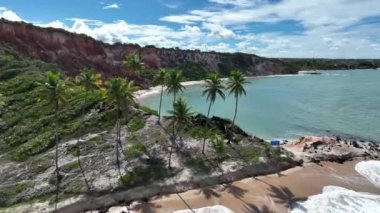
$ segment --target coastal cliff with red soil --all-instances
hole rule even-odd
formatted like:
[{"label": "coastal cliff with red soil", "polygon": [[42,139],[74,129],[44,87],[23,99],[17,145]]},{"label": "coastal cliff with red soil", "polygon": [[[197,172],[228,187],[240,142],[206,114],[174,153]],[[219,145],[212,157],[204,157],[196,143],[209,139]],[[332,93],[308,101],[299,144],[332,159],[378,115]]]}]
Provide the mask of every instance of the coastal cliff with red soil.
[{"label": "coastal cliff with red soil", "polygon": [[160,48],[149,46],[142,47],[136,44],[107,44],[82,34],[71,33],[61,29],[49,28],[43,28],[21,22],[11,22],[0,18],[0,49],[14,52],[22,56],[57,64],[70,75],[77,75],[82,68],[92,68],[102,72],[105,78],[112,76],[125,71],[122,65],[123,58],[130,52],[136,52],[140,53],[142,60],[148,68],[154,70],[161,67],[179,67],[182,69],[193,69],[186,72],[195,72],[191,70],[200,70],[200,72],[214,71],[219,72],[222,76],[226,76],[231,70],[236,69],[243,71],[248,75],[294,74],[301,69],[315,69],[313,68],[334,69],[375,68],[380,66],[380,60],[354,60],[298,59],[273,59],[261,57],[252,54],[234,53],[203,52],[198,50],[187,50]]}]

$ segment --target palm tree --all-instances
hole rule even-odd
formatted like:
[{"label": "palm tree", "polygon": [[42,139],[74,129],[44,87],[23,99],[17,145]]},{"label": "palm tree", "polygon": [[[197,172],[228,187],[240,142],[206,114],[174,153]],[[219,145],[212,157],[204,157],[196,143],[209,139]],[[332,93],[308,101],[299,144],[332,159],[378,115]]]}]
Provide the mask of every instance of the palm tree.
[{"label": "palm tree", "polygon": [[[93,70],[89,69],[83,69],[80,74],[76,77],[76,83],[84,89],[85,93],[82,110],[82,124],[84,123],[85,107],[86,109],[87,99],[89,93],[93,93],[95,90],[99,89],[101,84],[102,84],[101,78],[101,74],[99,73],[95,73]],[[91,189],[84,172],[80,159],[80,136],[78,136],[77,143],[77,158],[78,164],[85,182],[89,192]]]},{"label": "palm tree", "polygon": [[173,95],[173,105],[176,100],[176,97],[179,92],[183,92],[183,91],[185,88],[181,83],[183,80],[182,72],[180,70],[176,69],[172,69],[167,73],[166,84],[166,91],[168,94],[172,93]]},{"label": "palm tree", "polygon": [[161,113],[162,100],[164,87],[165,87],[166,79],[166,77],[167,73],[165,69],[160,69],[159,72],[157,72],[154,78],[154,80],[156,83],[161,85],[160,101],[159,104],[159,116],[158,123],[160,123]]},{"label": "palm tree", "polygon": [[[203,92],[203,96],[207,95],[207,100],[210,101],[209,107],[208,108],[207,117],[208,119],[209,117],[209,116],[212,104],[214,103],[218,95],[224,100],[225,99],[225,95],[223,91],[224,87],[221,80],[218,76],[217,74],[211,74],[205,81],[205,88],[206,88]],[[204,154],[205,144],[205,140],[204,138],[202,149],[202,154]],[[209,121],[207,119],[207,125]]]},{"label": "palm tree", "polygon": [[179,99],[175,101],[173,105],[173,109],[168,111],[169,115],[169,119],[171,119],[171,123],[173,126],[173,139],[172,144],[169,155],[169,163],[168,168],[171,169],[171,160],[172,150],[175,143],[176,138],[175,131],[175,127],[177,127],[177,132],[184,129],[190,125],[191,123],[191,117],[193,113],[190,112],[190,109],[187,104],[185,100],[181,98],[179,98]]},{"label": "palm tree", "polygon": [[227,89],[229,90],[229,94],[232,94],[233,92],[236,101],[235,106],[235,110],[233,119],[232,124],[232,130],[234,127],[235,121],[237,113],[238,104],[239,96],[244,95],[246,95],[246,92],[244,88],[244,84],[247,84],[248,82],[244,76],[238,71],[233,71],[228,79],[227,84]]},{"label": "palm tree", "polygon": [[125,67],[127,69],[131,71],[135,74],[139,74],[145,67],[145,64],[141,62],[141,59],[139,54],[135,52],[132,52],[128,54],[123,62],[123,64]]},{"label": "palm tree", "polygon": [[53,104],[55,113],[55,155],[56,178],[56,187],[55,206],[55,210],[57,210],[58,197],[59,193],[59,187],[60,177],[58,163],[58,146],[59,142],[58,127],[58,112],[62,104],[66,102],[65,94],[66,86],[66,80],[63,80],[58,73],[49,71],[46,76],[46,81],[40,84],[41,88],[41,92],[47,102]]},{"label": "palm tree", "polygon": [[[182,73],[180,70],[176,69],[172,69],[167,73],[166,80],[166,90],[167,94],[173,93],[173,108],[174,110],[174,105],[176,102],[176,98],[178,93],[183,91],[185,88],[181,83],[181,82],[183,79]],[[175,128],[176,122],[171,123],[173,127],[172,142],[174,146],[175,138]],[[171,150],[170,153],[169,160],[171,157]],[[169,161],[169,169],[170,167],[170,159]]]},{"label": "palm tree", "polygon": [[121,177],[120,167],[119,150],[119,145],[122,149],[121,140],[121,130],[120,119],[123,115],[123,111],[127,108],[128,103],[134,103],[135,101],[134,92],[137,91],[133,81],[128,80],[120,78],[113,78],[106,83],[108,87],[107,93],[107,97],[109,101],[115,103],[117,112],[116,123],[117,134],[116,135],[116,162],[118,169],[120,177]]}]

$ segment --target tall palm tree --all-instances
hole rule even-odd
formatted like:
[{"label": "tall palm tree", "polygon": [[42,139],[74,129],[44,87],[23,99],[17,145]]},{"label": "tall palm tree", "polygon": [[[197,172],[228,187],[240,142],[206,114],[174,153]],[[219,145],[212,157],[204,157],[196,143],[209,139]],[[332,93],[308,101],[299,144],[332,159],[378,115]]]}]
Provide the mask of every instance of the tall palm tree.
[{"label": "tall palm tree", "polygon": [[120,167],[119,150],[119,145],[122,149],[121,142],[121,130],[120,119],[123,115],[123,112],[127,107],[129,103],[134,103],[135,101],[134,93],[137,89],[133,83],[135,82],[120,78],[113,78],[106,83],[108,87],[107,93],[107,97],[109,101],[115,103],[117,112],[116,123],[117,134],[116,135],[116,162],[118,169],[120,177],[121,177]]},{"label": "tall palm tree", "polygon": [[229,94],[234,94],[235,100],[235,110],[233,119],[232,124],[232,130],[234,127],[235,121],[237,113],[239,96],[246,95],[246,92],[243,85],[249,83],[246,79],[242,74],[241,72],[237,71],[233,71],[228,79],[227,84],[227,89],[229,90]]},{"label": "tall palm tree", "polygon": [[127,69],[133,72],[133,73],[138,75],[145,67],[145,64],[141,62],[141,60],[140,55],[136,52],[132,52],[128,54],[123,62],[123,64],[125,67]]},{"label": "tall palm tree", "polygon": [[182,74],[182,73],[180,70],[176,69],[172,69],[167,73],[166,82],[166,91],[168,94],[172,93],[173,95],[173,105],[176,100],[176,97],[179,92],[183,92],[185,88],[180,82],[184,80]]},{"label": "tall palm tree", "polygon": [[169,119],[171,119],[171,123],[173,126],[173,142],[170,150],[169,157],[169,163],[168,168],[171,169],[171,160],[172,150],[175,143],[176,137],[176,133],[174,130],[176,126],[177,128],[177,132],[184,129],[190,125],[191,123],[191,117],[193,113],[191,112],[189,107],[184,99],[180,98],[179,99],[175,101],[173,105],[173,109],[168,111],[169,115]]},{"label": "tall palm tree", "polygon": [[[210,113],[211,107],[215,102],[218,95],[224,100],[225,99],[225,95],[223,91],[224,87],[220,78],[219,78],[217,74],[211,74],[205,81],[205,86],[203,87],[207,88],[203,91],[203,96],[207,96],[207,99],[210,103],[208,108],[207,117],[208,119]],[[202,149],[202,154],[204,154],[205,144],[205,140],[204,138]],[[208,121],[207,119],[207,123],[208,125]]]},{"label": "tall palm tree", "polygon": [[[99,73],[95,73],[93,70],[89,69],[83,69],[80,74],[76,77],[76,83],[84,89],[85,93],[82,110],[82,124],[84,123],[85,107],[86,109],[87,102],[87,98],[89,94],[94,92],[95,90],[100,89],[100,87],[102,83],[101,78],[101,74]],[[77,143],[77,158],[78,164],[85,182],[89,192],[91,189],[80,161],[80,136],[78,136]]]},{"label": "tall palm tree", "polygon": [[[176,103],[176,99],[177,95],[179,92],[183,92],[185,88],[181,83],[183,80],[182,72],[180,70],[176,69],[170,69],[172,70],[168,71],[166,78],[166,90],[167,94],[173,94],[173,110],[174,108],[174,104]],[[175,140],[175,130],[176,122],[173,122],[172,125],[173,129],[172,130],[172,143],[174,146]],[[171,158],[171,152],[170,150],[170,154],[169,158]],[[170,159],[169,161],[169,169],[170,167]]]},{"label": "tall palm tree", "polygon": [[49,71],[47,73],[45,82],[40,83],[41,88],[41,92],[45,100],[52,104],[54,106],[55,116],[56,121],[55,122],[55,156],[56,178],[56,187],[55,206],[55,210],[57,210],[58,197],[59,193],[59,186],[60,178],[58,162],[58,146],[59,142],[58,125],[58,112],[62,104],[66,102],[65,94],[66,88],[66,83],[67,81],[62,79],[58,73]]},{"label": "tall palm tree", "polygon": [[165,69],[160,69],[159,72],[157,72],[154,78],[154,80],[156,83],[161,85],[160,99],[159,106],[159,116],[158,123],[160,123],[161,113],[162,100],[164,88],[166,83],[166,79],[167,73]]}]

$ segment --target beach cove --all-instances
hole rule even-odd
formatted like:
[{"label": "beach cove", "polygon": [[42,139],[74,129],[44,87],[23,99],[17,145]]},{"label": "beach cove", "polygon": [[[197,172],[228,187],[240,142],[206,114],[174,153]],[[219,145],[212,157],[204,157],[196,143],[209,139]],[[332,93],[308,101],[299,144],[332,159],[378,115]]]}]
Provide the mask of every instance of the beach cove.
[{"label": "beach cove", "polygon": [[[273,175],[261,176],[254,178],[248,178],[225,185],[219,185],[191,190],[186,192],[153,198],[149,202],[139,204],[133,212],[152,212],[156,213],[181,212],[193,212],[189,210],[182,211],[190,208],[197,209],[209,206],[221,205],[226,207],[236,213],[273,212],[288,212],[290,208],[294,207],[296,202],[304,201],[310,196],[319,195],[320,209],[310,207],[309,212],[324,212],[333,210],[330,203],[336,203],[335,212],[377,212],[377,209],[372,209],[359,199],[369,193],[376,197],[372,200],[380,206],[380,188],[375,186],[366,178],[355,170],[355,166],[360,162],[364,161],[355,160],[346,162],[342,164],[327,162],[323,162],[320,164],[307,164],[302,167],[293,168]],[[361,193],[353,194],[353,191],[344,191],[333,196],[327,193],[322,194],[324,190],[339,190],[338,186]],[[126,207],[112,207],[108,212],[117,212],[122,209],[126,209]],[[301,205],[296,208],[297,212],[305,212],[306,208]],[[215,212],[224,212],[222,211],[212,211]],[[359,207],[363,207],[360,209],[355,209]]]}]

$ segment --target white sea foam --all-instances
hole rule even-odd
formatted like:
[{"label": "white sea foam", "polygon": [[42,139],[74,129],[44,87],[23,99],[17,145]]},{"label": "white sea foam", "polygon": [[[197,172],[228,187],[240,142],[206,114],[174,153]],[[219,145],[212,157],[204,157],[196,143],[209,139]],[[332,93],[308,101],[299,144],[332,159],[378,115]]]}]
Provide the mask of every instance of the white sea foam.
[{"label": "white sea foam", "polygon": [[376,186],[379,187],[380,187],[380,161],[363,161],[356,164],[355,169],[358,173],[365,177]]},{"label": "white sea foam", "polygon": [[324,213],[328,212],[335,213],[380,213],[380,196],[372,194],[360,192],[356,192],[351,190],[340,187],[334,186],[327,186],[323,188],[323,193],[318,195],[310,196],[307,201],[302,202],[298,202],[293,206],[292,213]]},{"label": "white sea foam", "polygon": [[233,213],[233,211],[224,206],[219,205],[215,205],[215,206],[206,207],[197,209],[193,209],[192,211],[188,209],[186,210],[181,210],[173,212],[174,213]]}]

